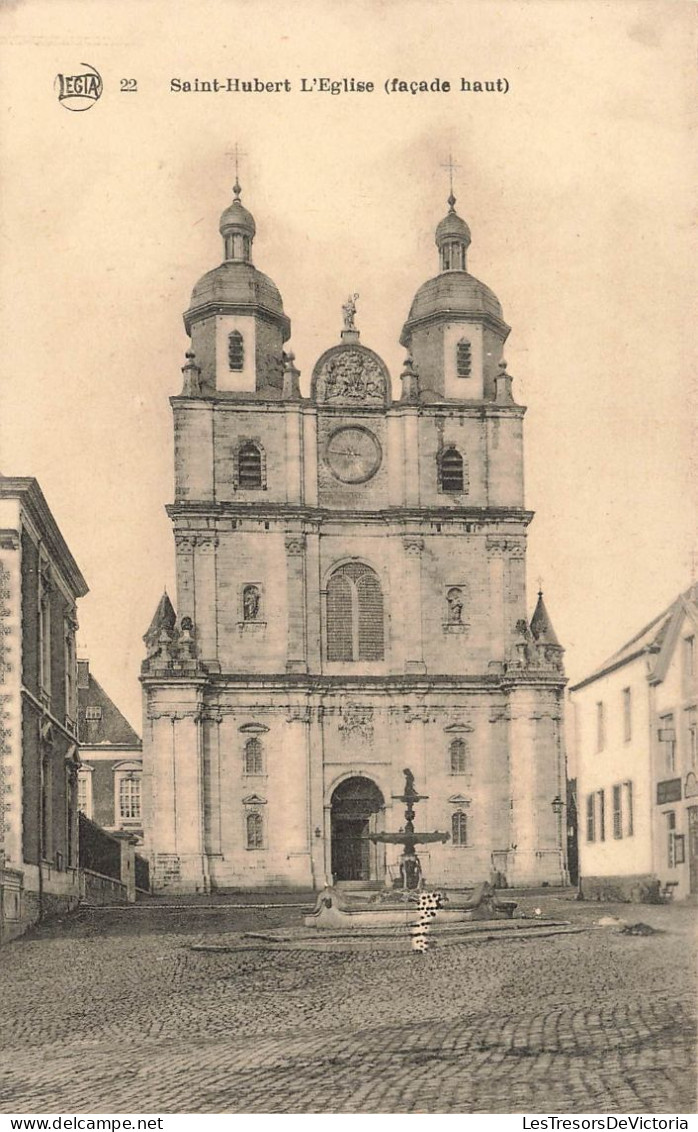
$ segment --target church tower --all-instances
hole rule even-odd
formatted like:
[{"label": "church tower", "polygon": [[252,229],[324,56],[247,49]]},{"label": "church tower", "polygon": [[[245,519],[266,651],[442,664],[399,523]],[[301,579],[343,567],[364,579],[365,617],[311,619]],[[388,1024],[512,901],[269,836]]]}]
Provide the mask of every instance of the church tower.
[{"label": "church tower", "polygon": [[526,532],[532,517],[523,500],[523,407],[515,402],[501,349],[509,331],[494,293],[466,271],[470,232],[450,196],[448,213],[436,228],[439,273],[418,289],[401,336],[407,355],[396,400],[386,363],[363,342],[356,324],[356,294],[345,301],[340,339],[316,360],[306,398],[292,354],[283,352],[291,329],[276,285],[251,263],[256,226],[236,183],[233,202],[221,217],[224,261],[196,284],[184,320],[190,339],[181,394],[172,398],[175,440],[175,501],[170,507],[177,561],[177,602],[162,599],[146,637],[147,658],[143,665],[145,821],[156,885],[181,891],[265,885],[321,886],[327,881],[390,884],[399,849],[370,842],[368,833],[400,828],[403,767],[411,768],[421,794],[419,826],[447,831],[451,839],[420,854],[428,884],[462,887],[493,878],[515,884],[565,883],[564,829],[555,802],[565,796],[562,652],[542,601],[528,621],[525,578]]}]

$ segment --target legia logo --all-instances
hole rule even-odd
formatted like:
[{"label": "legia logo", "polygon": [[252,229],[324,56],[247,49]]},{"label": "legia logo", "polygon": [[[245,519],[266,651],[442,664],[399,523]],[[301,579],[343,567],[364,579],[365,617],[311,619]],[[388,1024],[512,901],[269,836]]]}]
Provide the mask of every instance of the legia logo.
[{"label": "legia logo", "polygon": [[59,73],[56,77],[54,85],[59,101],[63,106],[72,111],[83,111],[91,108],[100,97],[103,91],[103,84],[101,76],[95,68],[88,64],[80,63],[81,67],[85,68],[82,72],[74,74],[65,74]]}]

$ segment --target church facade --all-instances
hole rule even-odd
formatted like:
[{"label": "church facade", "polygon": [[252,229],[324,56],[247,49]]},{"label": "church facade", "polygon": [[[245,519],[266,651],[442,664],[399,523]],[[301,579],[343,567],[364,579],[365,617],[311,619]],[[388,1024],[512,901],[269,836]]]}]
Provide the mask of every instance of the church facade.
[{"label": "church facade", "polygon": [[513,885],[563,884],[566,869],[561,799],[565,798],[562,653],[541,598],[528,621],[526,593],[526,533],[531,518],[523,497],[523,407],[516,403],[501,351],[509,330],[495,294],[466,271],[470,233],[450,196],[448,213],[435,230],[439,272],[417,291],[401,335],[407,355],[396,399],[385,362],[360,341],[354,295],[344,304],[342,336],[315,362],[308,396],[302,395],[293,355],[284,351],[291,330],[278,289],[251,261],[256,226],[235,185],[233,202],[220,219],[224,260],[197,283],[183,321],[191,339],[181,393],[173,398],[176,498],[169,508],[176,549],[176,605],[164,594],[145,638],[143,763],[144,827],[156,887],[185,891],[264,886],[319,887],[329,881],[391,883],[400,848],[371,842],[367,834],[401,829],[404,768],[410,768],[425,799],[417,808],[417,828],[451,835],[420,854],[427,884],[463,887],[485,879]]}]

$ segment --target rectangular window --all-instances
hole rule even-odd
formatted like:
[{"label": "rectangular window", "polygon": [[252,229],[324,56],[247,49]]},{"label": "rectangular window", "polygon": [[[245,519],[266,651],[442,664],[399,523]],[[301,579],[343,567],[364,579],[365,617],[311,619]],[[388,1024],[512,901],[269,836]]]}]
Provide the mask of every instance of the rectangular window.
[{"label": "rectangular window", "polygon": [[139,820],[141,816],[141,781],[139,776],[121,778],[119,784],[119,810],[120,820],[125,821]]},{"label": "rectangular window", "polygon": [[51,689],[51,620],[50,597],[48,592],[44,592],[41,597],[39,615],[39,642],[40,676],[41,687],[46,694],[50,695]]},{"label": "rectangular window", "polygon": [[616,840],[622,838],[623,834],[622,809],[622,790],[620,785],[613,785],[613,836]]},{"label": "rectangular window", "polygon": [[594,794],[588,794],[586,801],[586,837],[588,842],[595,842],[595,799]]},{"label": "rectangular window", "polygon": [[64,621],[64,641],[65,645],[64,652],[65,678],[65,714],[73,721],[75,720],[76,698],[75,694],[77,674],[75,655],[75,641],[73,625],[66,617]]},{"label": "rectangular window", "polygon": [[622,693],[623,701],[623,717],[624,741],[629,742],[632,737],[632,711],[631,688],[625,688]]},{"label": "rectangular window", "polygon": [[669,714],[660,717],[658,734],[661,750],[661,756],[665,773],[670,774],[674,772],[676,767],[676,735],[673,714]]},{"label": "rectangular window", "polygon": [[77,801],[78,809],[85,814],[87,810],[87,777],[79,774],[77,786]]},{"label": "rectangular window", "polygon": [[625,835],[629,837],[633,835],[634,830],[633,803],[633,786],[632,781],[628,781],[623,784],[623,788],[625,796],[625,804],[624,808],[625,814]]},{"label": "rectangular window", "polygon": [[596,729],[597,751],[599,752],[603,750],[605,746],[605,711],[603,702],[597,702],[596,707]]},{"label": "rectangular window", "polygon": [[96,721],[102,719],[102,710],[101,706],[86,706],[86,720],[91,721]]},{"label": "rectangular window", "polygon": [[696,707],[690,707],[685,711],[686,727],[686,759],[688,767],[695,771],[698,767],[698,713]]},{"label": "rectangular window", "polygon": [[602,789],[597,791],[598,807],[598,837],[599,841],[605,841],[605,791]]},{"label": "rectangular window", "polygon": [[685,680],[689,680],[696,674],[696,661],[695,636],[692,635],[683,639],[683,671]]},{"label": "rectangular window", "polygon": [[665,813],[666,828],[667,834],[667,861],[669,869],[675,867],[676,862],[675,857],[675,847],[674,843],[676,823],[676,816],[675,812],[671,811]]}]

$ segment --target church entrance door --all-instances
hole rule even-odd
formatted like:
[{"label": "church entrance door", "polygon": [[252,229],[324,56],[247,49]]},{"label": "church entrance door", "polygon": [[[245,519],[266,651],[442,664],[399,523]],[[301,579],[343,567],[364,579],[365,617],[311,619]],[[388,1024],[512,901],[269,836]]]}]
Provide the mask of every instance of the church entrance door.
[{"label": "church entrance door", "polygon": [[368,833],[377,831],[379,818],[384,806],[383,796],[375,783],[365,777],[357,776],[342,782],[333,793],[331,801],[332,873],[335,881],[367,881],[380,879],[379,875],[378,847],[368,840]]}]

